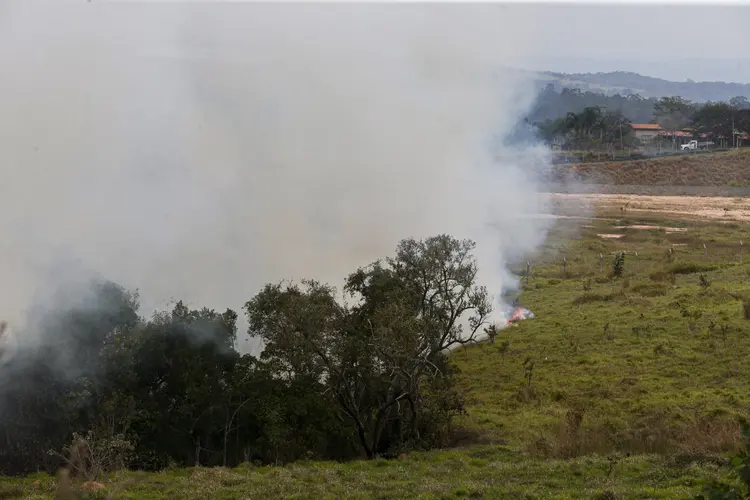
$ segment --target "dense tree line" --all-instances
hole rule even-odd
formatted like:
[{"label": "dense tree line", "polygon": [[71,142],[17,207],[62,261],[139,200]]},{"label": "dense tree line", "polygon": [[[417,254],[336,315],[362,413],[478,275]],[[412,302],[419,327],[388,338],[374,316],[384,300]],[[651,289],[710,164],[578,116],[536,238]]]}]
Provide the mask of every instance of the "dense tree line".
[{"label": "dense tree line", "polygon": [[736,97],[727,102],[710,102],[702,104],[694,104],[691,109],[689,126],[693,127],[696,134],[704,135],[714,140],[723,138],[729,147],[735,145],[740,136],[750,132],[750,101],[744,97]]},{"label": "dense tree line", "polygon": [[587,108],[599,108],[604,112],[617,113],[633,123],[649,123],[653,118],[653,112],[657,99],[653,98],[644,98],[636,94],[611,96],[595,92],[569,88],[564,88],[558,92],[551,83],[540,91],[528,116],[530,122],[539,124],[564,118],[570,113],[577,114],[581,113]]},{"label": "dense tree line", "polygon": [[487,326],[491,308],[487,291],[475,284],[477,268],[472,255],[474,244],[444,235],[421,240],[402,240],[394,256],[357,270],[345,280],[346,302],[338,301],[332,287],[316,282],[269,284],[243,306],[251,335],[263,339],[265,346],[259,358],[235,350],[238,314],[231,310],[190,309],[181,302],[147,320],[139,316],[138,296],[112,283],[92,283],[93,297],[77,305],[40,312],[25,333],[35,335],[36,342],[0,359],[0,474],[10,474],[53,469],[82,442],[88,454],[117,455],[120,465],[149,470],[176,465],[232,465],[249,459],[266,463],[285,462],[301,458],[344,459],[381,456],[444,444],[450,435],[451,418],[463,411],[462,397],[454,385],[455,370],[446,354],[451,347],[471,341]]},{"label": "dense tree line", "polygon": [[[750,131],[750,101],[744,96],[733,97],[729,102],[717,102],[695,103],[677,96],[654,99],[643,99],[637,96],[608,96],[575,90],[565,89],[559,93],[549,86],[541,92],[536,105],[526,123],[535,128],[537,136],[549,144],[557,144],[566,149],[607,150],[637,146],[638,142],[632,133],[631,123],[657,123],[667,132],[691,129],[694,137],[714,140],[730,147],[740,145],[742,136]],[[547,118],[534,120],[534,116]],[[602,101],[606,104],[589,104]],[[566,114],[559,114],[567,108]],[[676,140],[672,133],[672,142]],[[641,119],[648,115],[648,120]]]},{"label": "dense tree line", "polygon": [[603,150],[621,149],[634,146],[637,142],[633,134],[631,121],[618,112],[604,112],[600,107],[585,107],[581,113],[568,113],[565,117],[549,121],[536,125],[539,137],[549,144],[555,144],[565,148],[574,149],[592,150],[596,149]]}]

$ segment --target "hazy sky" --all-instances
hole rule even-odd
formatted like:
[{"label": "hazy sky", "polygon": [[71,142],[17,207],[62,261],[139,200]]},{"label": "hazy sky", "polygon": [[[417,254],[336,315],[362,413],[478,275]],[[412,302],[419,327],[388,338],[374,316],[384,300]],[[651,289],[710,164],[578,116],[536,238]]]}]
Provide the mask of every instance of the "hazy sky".
[{"label": "hazy sky", "polygon": [[512,6],[507,10],[531,11],[545,30],[544,48],[551,51],[549,55],[578,56],[582,57],[638,59],[656,61],[687,57],[702,58],[748,58],[747,51],[750,46],[750,31],[747,27],[750,20],[750,6],[723,5],[718,4],[702,6],[686,4],[646,5],[641,4],[625,5],[524,5]]},{"label": "hazy sky", "polygon": [[[750,2],[734,3],[707,2],[703,5],[673,1],[661,4],[641,2],[634,3],[544,4],[521,3],[471,4],[434,4],[432,8],[487,12],[500,29],[504,29],[512,18],[514,25],[523,27],[536,38],[531,47],[526,47],[525,65],[534,69],[551,69],[572,72],[626,70],[645,72],[668,79],[721,80],[750,81]],[[393,3],[384,8],[397,10],[409,8],[403,4]],[[217,3],[210,0],[195,3],[194,8],[216,8],[199,4]],[[231,8],[240,8],[235,1]]]},{"label": "hazy sky", "polygon": [[[680,81],[687,79],[750,82],[750,3],[723,4],[711,2],[701,5],[673,1],[659,5],[640,1],[632,4],[603,2],[586,4],[538,3],[436,3],[432,5],[418,4],[421,10],[454,11],[456,24],[482,22],[483,28],[494,25],[498,31],[510,31],[518,39],[519,65],[529,69],[568,72],[588,72],[624,70]],[[263,7],[254,2],[203,0],[184,2],[177,0],[152,1],[148,0],[67,0],[49,8],[50,20],[67,10],[77,16],[93,15],[92,22],[108,24],[107,31],[113,38],[120,37],[124,44],[133,31],[130,25],[119,30],[103,19],[115,20],[119,16],[140,20],[142,35],[138,47],[150,46],[154,52],[171,52],[175,41],[160,35],[160,25],[173,23],[187,12],[212,14],[218,22],[217,12],[247,12]],[[414,4],[382,3],[375,8],[372,3],[346,2],[324,6],[310,2],[306,6],[287,4],[286,9],[306,9],[311,19],[327,10],[372,9],[404,13],[415,10]],[[0,29],[7,29],[3,22],[3,11],[21,3],[12,1],[0,3]],[[201,41],[197,38],[187,45],[201,51]],[[296,16],[289,24],[304,23],[304,16]],[[236,24],[240,24],[243,16],[238,14]],[[67,6],[77,5],[83,7],[71,9]],[[186,40],[178,40],[183,48]]]},{"label": "hazy sky", "polygon": [[573,72],[628,70],[659,77],[681,81],[690,78],[694,80],[728,80],[750,82],[750,5],[722,5],[718,2],[705,5],[681,4],[675,2],[662,5],[646,5],[638,3],[630,5],[513,5],[508,8],[509,13],[522,13],[543,28],[539,45],[532,51],[538,54],[526,61],[531,68]]}]

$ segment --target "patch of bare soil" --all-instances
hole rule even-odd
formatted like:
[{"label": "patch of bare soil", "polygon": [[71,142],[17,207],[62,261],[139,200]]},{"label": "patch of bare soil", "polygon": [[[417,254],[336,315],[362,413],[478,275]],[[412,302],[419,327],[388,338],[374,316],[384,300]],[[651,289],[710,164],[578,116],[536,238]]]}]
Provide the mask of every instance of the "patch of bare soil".
[{"label": "patch of bare soil", "polygon": [[[559,208],[589,206],[599,211],[627,213],[655,213],[693,219],[750,222],[750,198],[705,197],[693,196],[657,196],[614,194],[573,194],[551,193],[550,197]],[[669,231],[682,231],[682,228],[664,228]]]},{"label": "patch of bare soil", "polygon": [[620,226],[615,226],[616,229],[625,229],[648,230],[655,230],[664,229],[666,233],[681,232],[686,232],[688,228],[675,227],[671,227],[655,225],[624,225]]}]

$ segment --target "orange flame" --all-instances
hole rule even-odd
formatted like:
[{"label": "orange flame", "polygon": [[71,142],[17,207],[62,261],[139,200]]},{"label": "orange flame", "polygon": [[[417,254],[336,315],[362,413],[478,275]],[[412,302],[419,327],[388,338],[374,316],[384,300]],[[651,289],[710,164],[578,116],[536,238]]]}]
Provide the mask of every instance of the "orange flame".
[{"label": "orange flame", "polygon": [[511,325],[521,320],[526,319],[526,310],[522,307],[516,307],[510,317],[507,321],[507,324]]}]

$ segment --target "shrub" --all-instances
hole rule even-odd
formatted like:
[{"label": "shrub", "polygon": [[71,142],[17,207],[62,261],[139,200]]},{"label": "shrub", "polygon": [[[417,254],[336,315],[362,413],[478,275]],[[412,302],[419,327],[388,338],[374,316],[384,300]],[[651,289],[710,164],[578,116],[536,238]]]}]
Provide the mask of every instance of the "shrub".
[{"label": "shrub", "polygon": [[85,436],[77,433],[73,433],[72,443],[63,448],[63,454],[50,450],[50,455],[55,455],[63,459],[73,475],[81,476],[89,481],[97,480],[104,473],[124,468],[129,454],[134,448],[133,444],[122,435],[117,435],[107,438],[97,438],[93,431],[89,431]]},{"label": "shrub", "polygon": [[730,465],[735,473],[738,477],[741,483],[739,487],[719,481],[713,481],[704,488],[704,494],[696,496],[696,500],[738,500],[750,498],[750,425],[745,421],[741,422],[742,432],[741,450],[731,458]]},{"label": "shrub", "polygon": [[624,252],[620,251],[615,256],[613,264],[613,268],[612,273],[614,277],[621,277],[624,271],[625,257]]},{"label": "shrub", "polygon": [[699,285],[702,289],[706,289],[711,286],[709,285],[711,284],[707,277],[706,278],[705,274],[701,273],[699,277]]}]

